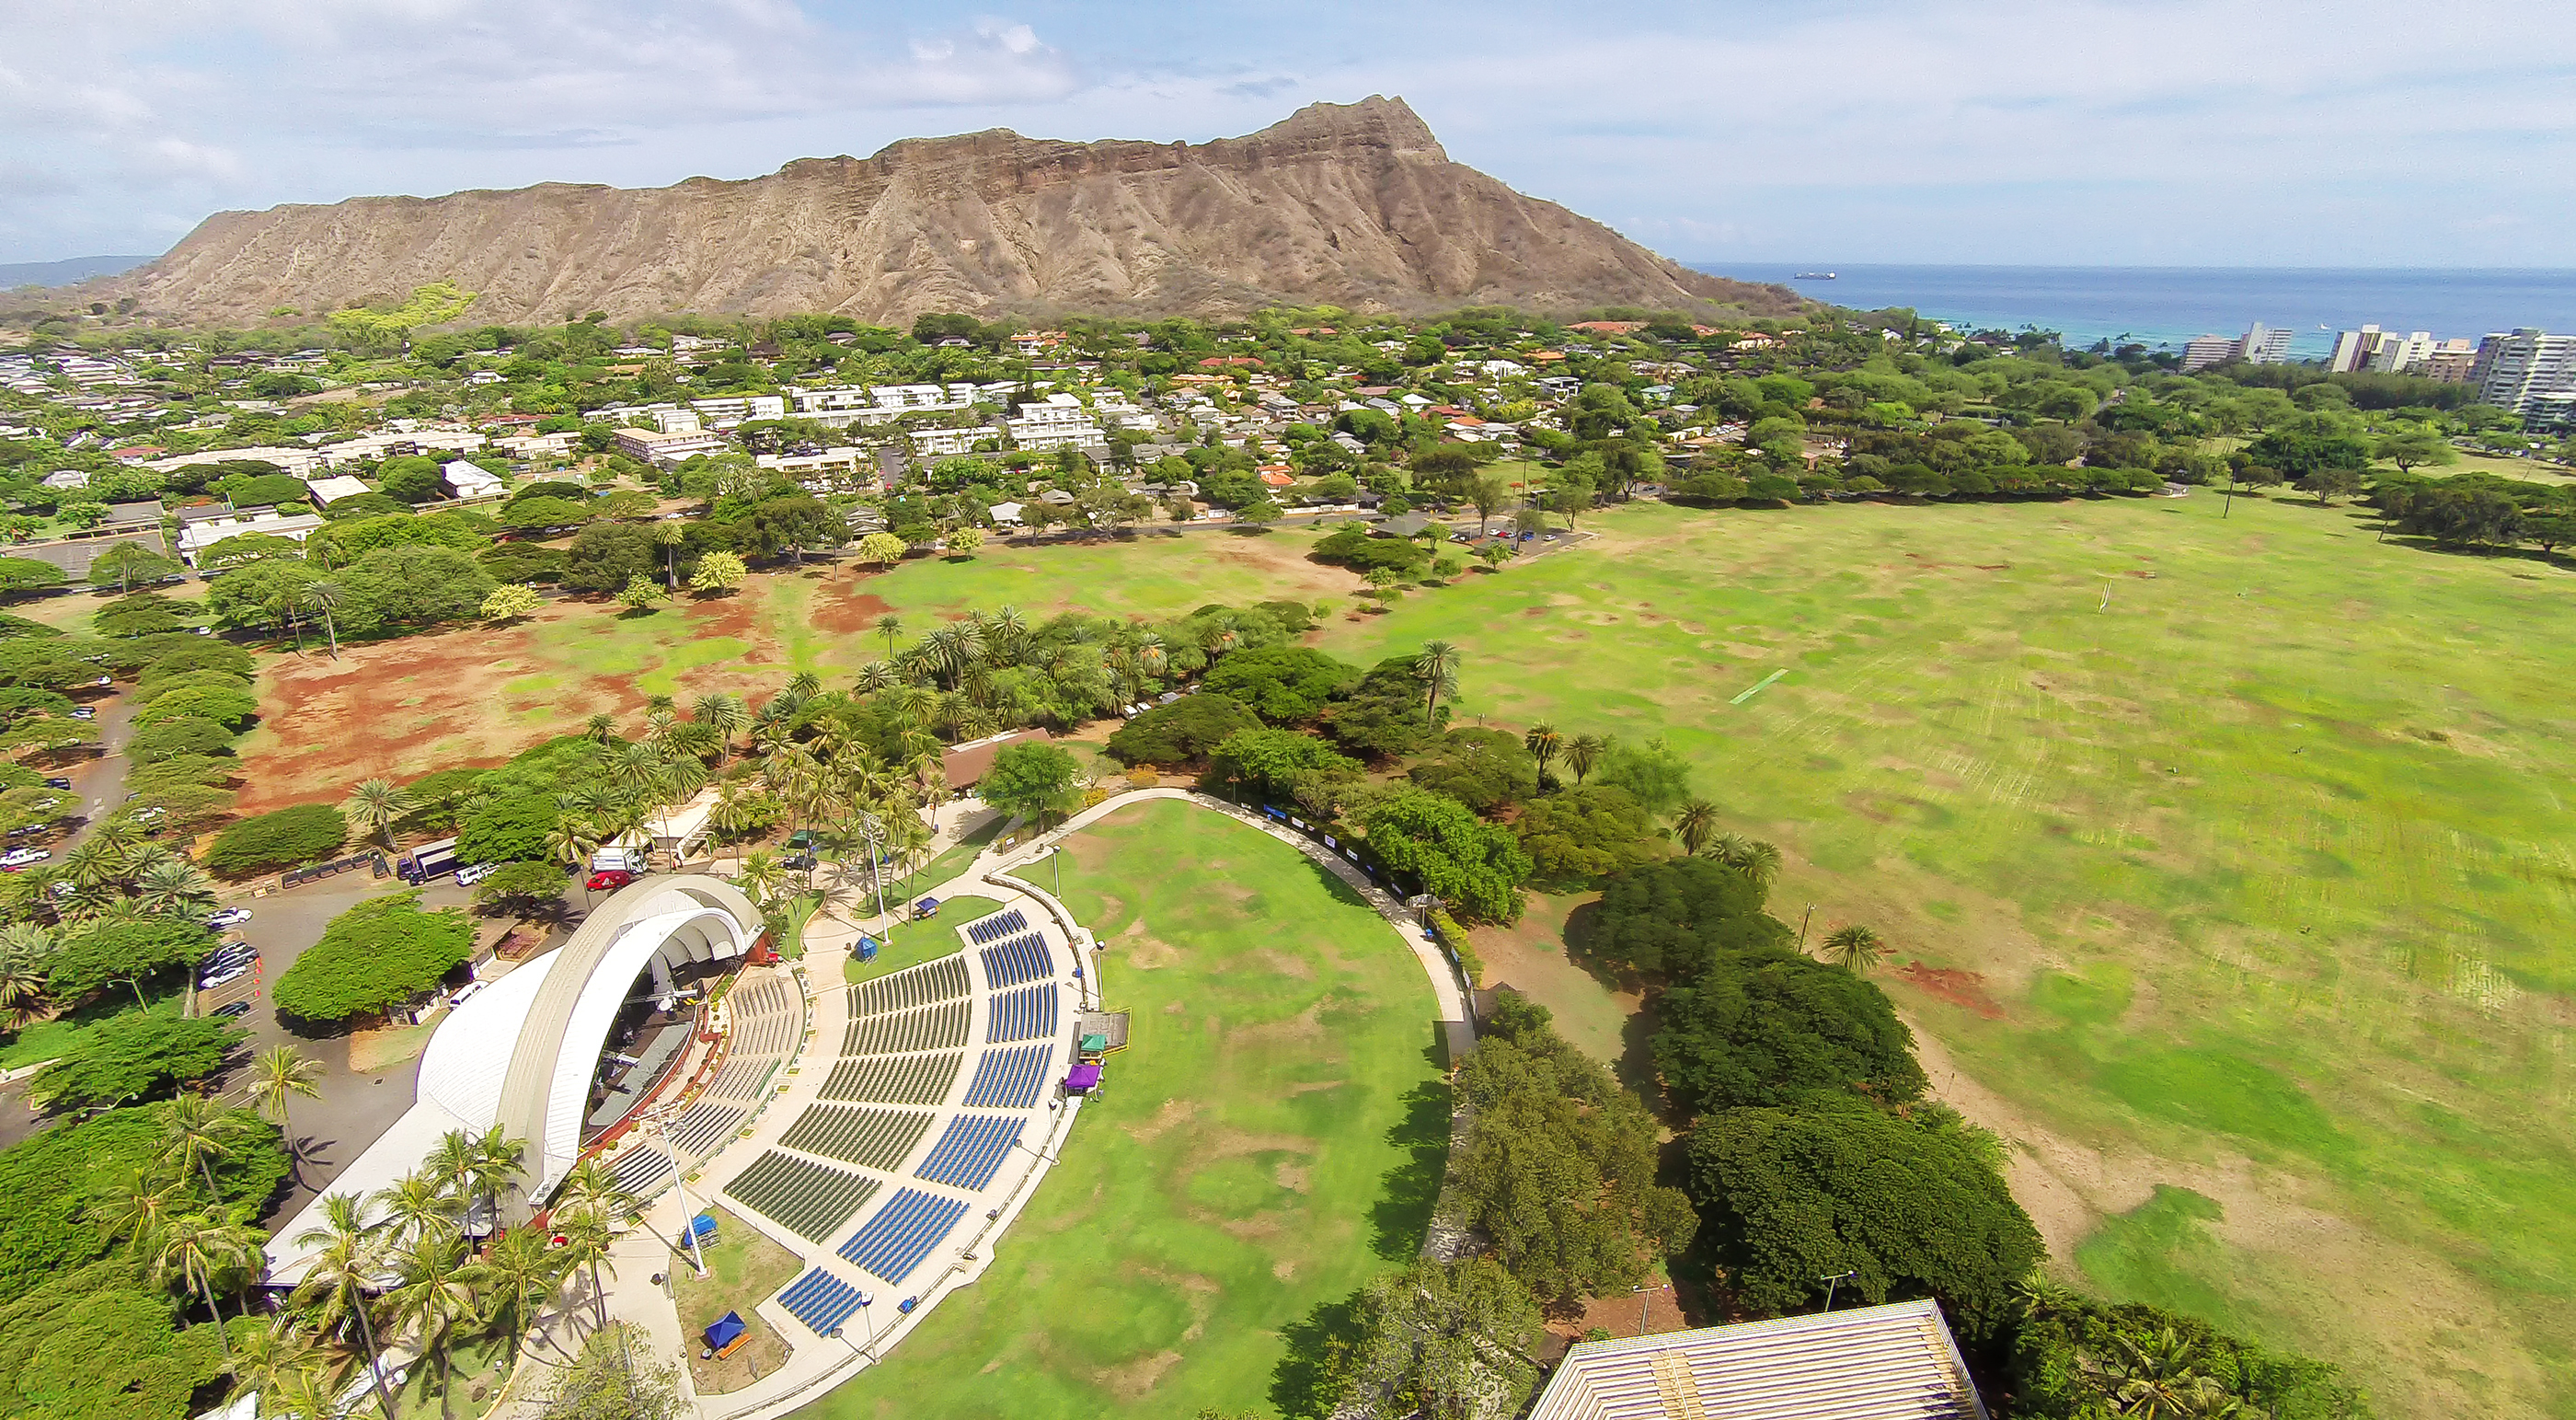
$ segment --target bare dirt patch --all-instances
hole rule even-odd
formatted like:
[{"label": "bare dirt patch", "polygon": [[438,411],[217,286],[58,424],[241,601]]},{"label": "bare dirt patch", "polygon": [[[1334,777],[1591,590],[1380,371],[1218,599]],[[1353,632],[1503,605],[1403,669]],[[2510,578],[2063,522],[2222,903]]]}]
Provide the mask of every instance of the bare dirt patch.
[{"label": "bare dirt patch", "polygon": [[893,611],[890,604],[871,594],[855,592],[836,580],[826,582],[815,591],[811,603],[811,621],[817,629],[837,635],[851,636],[876,632],[876,619]]},{"label": "bare dirt patch", "polygon": [[1982,974],[1958,969],[1928,967],[1918,959],[1897,970],[1896,975],[1931,996],[1969,1010],[1986,1019],[2000,1019],[2007,1013],[1986,991]]}]

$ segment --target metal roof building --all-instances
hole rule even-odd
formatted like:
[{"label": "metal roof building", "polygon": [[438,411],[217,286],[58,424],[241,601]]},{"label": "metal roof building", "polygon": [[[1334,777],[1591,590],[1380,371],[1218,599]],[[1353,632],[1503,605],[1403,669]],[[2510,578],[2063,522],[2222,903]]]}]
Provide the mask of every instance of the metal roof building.
[{"label": "metal roof building", "polygon": [[508,973],[454,1009],[435,1031],[422,1054],[413,1105],[274,1236],[268,1246],[271,1286],[298,1279],[311,1255],[294,1240],[321,1222],[323,1199],[334,1192],[369,1197],[412,1170],[450,1130],[478,1136],[495,1126],[528,1146],[519,1202],[544,1196],[579,1157],[591,1082],[630,984],[648,975],[665,990],[675,966],[743,957],[761,930],[761,915],[730,882],[693,875],[646,878],[602,901],[563,946]]},{"label": "metal roof building", "polygon": [[1572,1346],[1552,1375],[1531,1413],[1530,1420],[1987,1420],[1985,1411],[1935,1301],[1923,1300]]}]

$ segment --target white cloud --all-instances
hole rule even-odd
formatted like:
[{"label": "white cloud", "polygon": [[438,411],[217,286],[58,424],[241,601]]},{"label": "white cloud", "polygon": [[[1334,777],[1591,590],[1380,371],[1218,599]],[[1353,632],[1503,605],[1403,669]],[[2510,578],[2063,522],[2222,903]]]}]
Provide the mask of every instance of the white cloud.
[{"label": "white cloud", "polygon": [[24,147],[1,179],[0,260],[126,249],[179,234],[160,213],[558,179],[643,184],[765,172],[794,157],[870,151],[898,138],[1003,125],[1046,136],[1203,139],[1262,127],[1303,102],[1401,92],[1421,109],[1456,157],[1686,257],[1737,252],[1847,260],[2557,262],[2576,197],[2576,8],[2454,0],[2433,8],[2387,0],[1834,0],[1751,0],[1618,12],[1509,0],[1415,4],[1402,14],[1343,0],[1226,13],[1154,4],[983,14],[843,0],[21,0],[0,13],[0,128]]}]

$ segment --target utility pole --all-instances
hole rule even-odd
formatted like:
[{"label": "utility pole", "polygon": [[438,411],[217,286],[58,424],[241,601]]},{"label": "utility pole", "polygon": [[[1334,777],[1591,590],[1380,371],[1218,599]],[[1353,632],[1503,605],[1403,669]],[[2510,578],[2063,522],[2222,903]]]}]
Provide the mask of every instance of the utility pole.
[{"label": "utility pole", "polygon": [[1844,1273],[1822,1275],[1816,1279],[1827,1282],[1827,1293],[1825,1301],[1824,1311],[1830,1313],[1835,1290],[1839,1282],[1853,1280],[1858,1276],[1856,1270],[1848,1270]]},{"label": "utility pole", "polygon": [[1806,907],[1799,931],[1798,950],[1803,953],[1804,946],[1815,905],[1812,901]]}]

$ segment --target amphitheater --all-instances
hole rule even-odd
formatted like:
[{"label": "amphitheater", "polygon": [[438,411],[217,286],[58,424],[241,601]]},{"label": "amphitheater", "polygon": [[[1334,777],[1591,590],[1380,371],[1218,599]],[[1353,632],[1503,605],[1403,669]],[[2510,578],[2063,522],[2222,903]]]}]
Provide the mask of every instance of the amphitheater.
[{"label": "amphitheater", "polygon": [[[1183,797],[1246,818],[1228,805],[1166,789],[1113,797],[1043,838],[984,854],[963,876],[931,892],[994,899],[1000,907],[952,925],[956,953],[852,985],[840,984],[841,964],[856,930],[828,926],[809,933],[803,962],[746,965],[710,1023],[721,1046],[607,1145],[611,1171],[646,1202],[647,1225],[621,1240],[607,1301],[617,1315],[646,1329],[663,1355],[695,1350],[662,1277],[677,1265],[671,1247],[695,1214],[716,1203],[800,1259],[791,1281],[744,1306],[788,1345],[786,1364],[739,1390],[693,1397],[701,1420],[767,1420],[804,1406],[899,1343],[945,1296],[981,1276],[993,1248],[1066,1143],[1085,1099],[1062,1088],[1075,1057],[1077,1015],[1101,1009],[1090,937],[1052,895],[1010,874],[1098,817],[1141,797]],[[1464,1032],[1463,995],[1448,963],[1394,900],[1310,839],[1251,820],[1331,866],[1369,894],[1432,976],[1447,1028]]]}]

